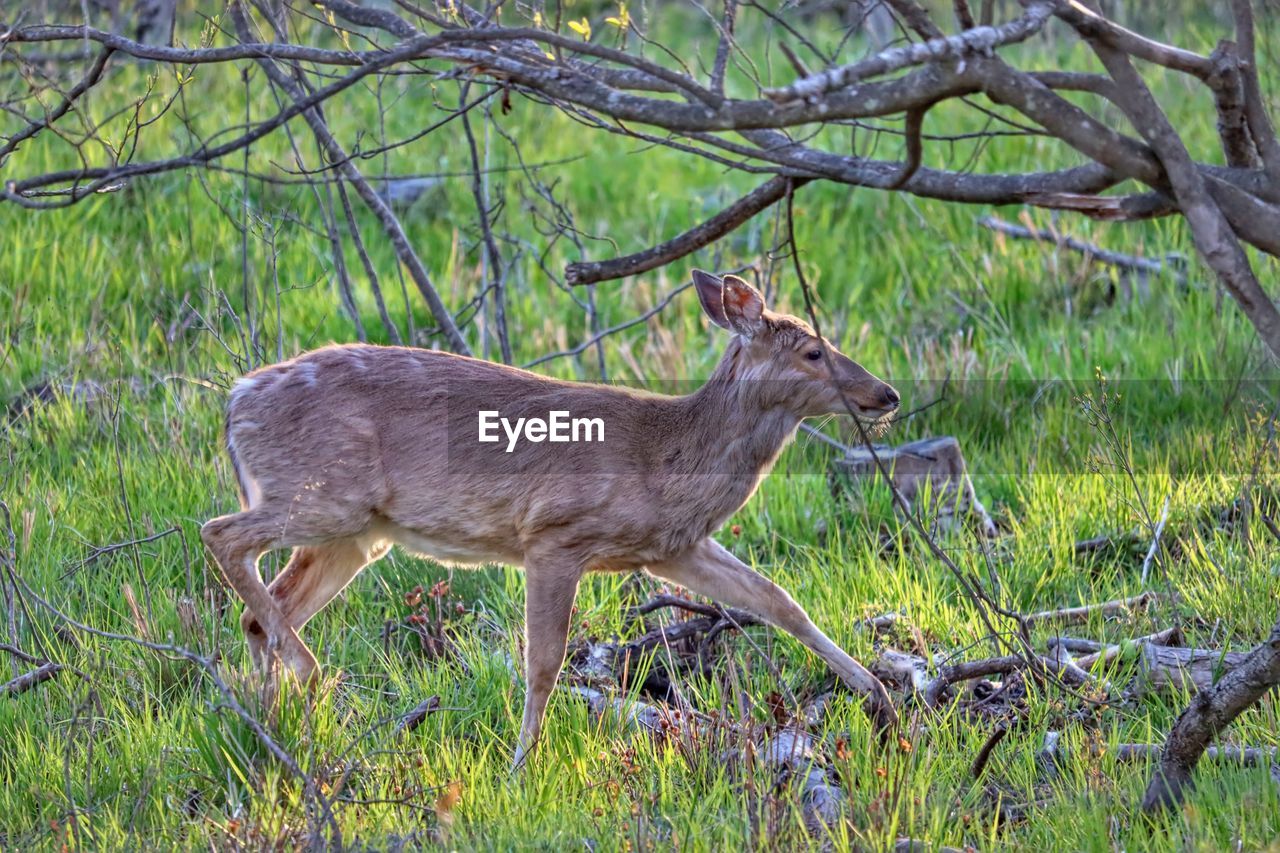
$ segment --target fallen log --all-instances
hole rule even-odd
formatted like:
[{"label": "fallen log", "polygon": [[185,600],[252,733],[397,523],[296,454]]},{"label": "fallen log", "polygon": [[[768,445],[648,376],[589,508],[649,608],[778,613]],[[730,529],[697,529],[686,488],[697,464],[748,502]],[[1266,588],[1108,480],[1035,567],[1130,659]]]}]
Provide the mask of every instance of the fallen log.
[{"label": "fallen log", "polygon": [[873,445],[874,451],[865,447],[850,447],[845,457],[834,462],[835,471],[857,479],[876,477],[879,473],[876,457],[883,463],[898,491],[910,508],[926,497],[929,505],[923,508],[943,530],[951,530],[958,520],[971,515],[983,536],[994,537],[998,531],[988,512],[977,497],[958,441],[954,437],[945,436],[924,439],[897,446]]},{"label": "fallen log", "polygon": [[1143,644],[1164,647],[1176,646],[1181,640],[1181,629],[1178,625],[1167,629],[1137,638],[1125,644],[1110,645],[1096,649],[1092,652],[1074,661],[1075,665],[1087,671],[1100,662],[1109,663],[1122,654],[1126,646],[1131,648],[1136,645]]},{"label": "fallen log", "polygon": [[1209,689],[1222,677],[1245,660],[1247,653],[1170,647],[1146,643],[1142,648],[1138,674],[1130,687],[1136,695],[1167,694],[1188,691],[1194,693]]}]

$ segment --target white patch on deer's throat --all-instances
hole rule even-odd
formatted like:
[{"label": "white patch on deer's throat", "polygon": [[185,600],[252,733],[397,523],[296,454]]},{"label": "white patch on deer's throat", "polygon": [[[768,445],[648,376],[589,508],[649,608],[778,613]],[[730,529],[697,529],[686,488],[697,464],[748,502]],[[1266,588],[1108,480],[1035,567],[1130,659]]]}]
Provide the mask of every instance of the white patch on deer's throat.
[{"label": "white patch on deer's throat", "polygon": [[765,362],[749,363],[742,368],[738,376],[739,380],[747,382],[758,381],[764,377],[769,368],[769,364]]}]

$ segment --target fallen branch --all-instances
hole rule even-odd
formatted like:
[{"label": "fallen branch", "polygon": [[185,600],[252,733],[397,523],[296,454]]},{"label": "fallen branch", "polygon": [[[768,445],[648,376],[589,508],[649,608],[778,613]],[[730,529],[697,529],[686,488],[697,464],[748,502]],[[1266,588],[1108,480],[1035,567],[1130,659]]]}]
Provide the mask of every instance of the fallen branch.
[{"label": "fallen branch", "polygon": [[[1261,766],[1268,766],[1277,759],[1279,750],[1275,747],[1238,747],[1230,746],[1222,747],[1212,746],[1205,749],[1204,758],[1210,761],[1237,764],[1248,767]],[[1161,758],[1163,747],[1157,744],[1147,744],[1127,743],[1118,745],[1111,750],[1120,762],[1131,762]]]},{"label": "fallen branch", "polygon": [[24,662],[31,664],[42,664],[42,660],[24,651],[17,647],[7,643],[0,643],[0,650],[13,656]]},{"label": "fallen branch", "polygon": [[994,730],[980,749],[971,766],[971,774],[975,780],[980,778],[996,745],[1008,734],[1009,728],[1005,725],[1001,725]]},{"label": "fallen branch", "polygon": [[396,727],[396,733],[410,733],[420,726],[430,714],[440,709],[441,701],[439,695],[433,695],[417,705],[403,716]]},{"label": "fallen branch", "polygon": [[1024,619],[1029,626],[1043,622],[1050,622],[1068,624],[1075,624],[1087,621],[1093,614],[1099,614],[1105,617],[1127,614],[1133,609],[1139,608],[1165,597],[1163,594],[1150,591],[1125,599],[1119,599],[1095,604],[1041,611],[1026,615]]},{"label": "fallen branch", "polygon": [[11,697],[19,695],[56,676],[65,668],[61,663],[48,662],[1,685],[0,692],[6,693]]},{"label": "fallen branch", "polygon": [[1072,662],[1037,656],[1007,655],[946,665],[940,668],[935,676],[929,677],[927,661],[920,657],[886,649],[870,668],[881,679],[894,683],[902,691],[920,695],[926,707],[935,708],[940,706],[948,690],[959,682],[1018,672],[1028,672],[1040,678],[1054,677],[1073,687],[1097,684],[1109,692],[1111,687],[1105,682],[1098,680]]},{"label": "fallen branch", "polygon": [[[1271,766],[1280,756],[1280,747],[1267,747],[1210,746],[1206,748],[1203,757],[1210,761],[1223,764],[1234,764],[1246,767]],[[1105,751],[1122,764],[1161,759],[1164,748],[1158,744],[1122,743],[1105,747]],[[1069,760],[1069,753],[1059,748],[1061,732],[1049,729],[1045,734],[1043,746],[1037,754],[1037,763],[1045,774],[1051,776],[1056,775],[1057,769]]]},{"label": "fallen branch", "polygon": [[1064,652],[1072,654],[1093,654],[1106,648],[1107,644],[1099,641],[1063,636],[1056,636],[1048,638],[1047,645],[1050,656]]},{"label": "fallen branch", "polygon": [[995,216],[984,216],[977,221],[984,227],[1002,234],[1018,239],[1046,242],[1081,253],[1090,259],[1125,270],[1150,274],[1171,273],[1178,283],[1185,283],[1187,274],[1181,269],[1182,259],[1172,254],[1164,261],[1149,259],[1107,250],[1093,244],[1049,230],[1030,228],[1005,221]]},{"label": "fallen branch", "polygon": [[1074,554],[1084,554],[1093,553],[1124,544],[1132,544],[1137,538],[1137,534],[1132,531],[1124,534],[1110,535],[1105,534],[1087,539],[1076,541],[1073,546]]},{"label": "fallen branch", "polygon": [[[1082,669],[1088,670],[1098,663],[1109,663],[1121,654],[1126,645],[1123,644],[1100,646],[1073,662]],[[1174,646],[1181,640],[1181,630],[1180,626],[1174,626],[1130,641],[1129,645],[1145,644],[1156,646]]]},{"label": "fallen branch", "polygon": [[1016,654],[999,657],[948,665],[941,668],[936,676],[927,683],[922,691],[926,705],[937,708],[947,690],[956,683],[1001,674],[1005,675],[1024,668],[1025,660]]}]

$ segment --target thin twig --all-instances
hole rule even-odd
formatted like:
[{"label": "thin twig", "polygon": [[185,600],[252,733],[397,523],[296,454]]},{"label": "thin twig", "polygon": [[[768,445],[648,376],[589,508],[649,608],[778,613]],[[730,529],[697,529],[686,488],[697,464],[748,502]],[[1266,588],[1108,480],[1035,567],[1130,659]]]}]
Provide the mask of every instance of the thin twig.
[{"label": "thin twig", "polygon": [[544,355],[523,365],[526,369],[554,359],[577,355],[587,350],[598,342],[611,335],[645,322],[661,311],[680,294],[692,286],[692,282],[688,282],[670,292],[651,308],[639,316],[601,331],[582,343],[568,350],[560,351]]},{"label": "thin twig", "polygon": [[984,227],[1013,238],[1046,242],[1084,254],[1089,259],[1123,269],[1152,274],[1169,273],[1180,283],[1186,283],[1185,262],[1177,256],[1171,256],[1164,261],[1140,257],[1107,250],[1090,243],[1049,230],[1030,228],[1005,221],[995,216],[984,216],[977,221]]},{"label": "thin twig", "polygon": [[1141,582],[1145,586],[1148,581],[1150,566],[1160,545],[1160,540],[1167,522],[1171,495],[1165,497],[1160,517],[1153,534],[1151,544],[1143,560],[1141,572]]},{"label": "thin twig", "polygon": [[1008,733],[1009,729],[1008,725],[1000,725],[994,730],[981,747],[970,768],[971,776],[976,780],[980,778],[996,746]]}]

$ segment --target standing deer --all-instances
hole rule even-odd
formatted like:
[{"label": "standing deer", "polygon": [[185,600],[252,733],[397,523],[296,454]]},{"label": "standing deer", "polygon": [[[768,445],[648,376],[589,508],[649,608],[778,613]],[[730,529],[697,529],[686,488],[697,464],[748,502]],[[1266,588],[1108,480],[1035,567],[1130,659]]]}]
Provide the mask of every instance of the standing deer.
[{"label": "standing deer", "polygon": [[[706,315],[734,336],[708,383],[688,396],[663,396],[615,387],[559,381],[503,365],[421,349],[359,345],[327,347],[250,373],[237,382],[226,410],[226,444],[240,486],[241,512],[210,520],[200,534],[246,607],[241,620],[255,664],[272,676],[280,666],[306,681],[318,672],[317,660],[296,633],[366,566],[384,556],[394,542],[439,561],[464,564],[502,562],[525,568],[527,689],[515,763],[521,765],[538,740],[545,707],[564,661],[571,611],[584,572],[643,570],[730,606],[748,609],[800,639],[859,694],[882,731],[896,725],[896,714],[882,684],[821,631],[787,592],[733,556],[710,536],[747,501],[805,417],[853,411],[865,422],[880,425],[899,407],[899,393],[821,339],[804,320],[768,311],[759,292],[741,278],[693,272],[695,287]],[[477,439],[477,412],[494,409],[511,421],[559,410],[602,420],[602,443],[483,443]],[[290,562],[267,587],[256,566],[263,552],[292,546]]]}]

